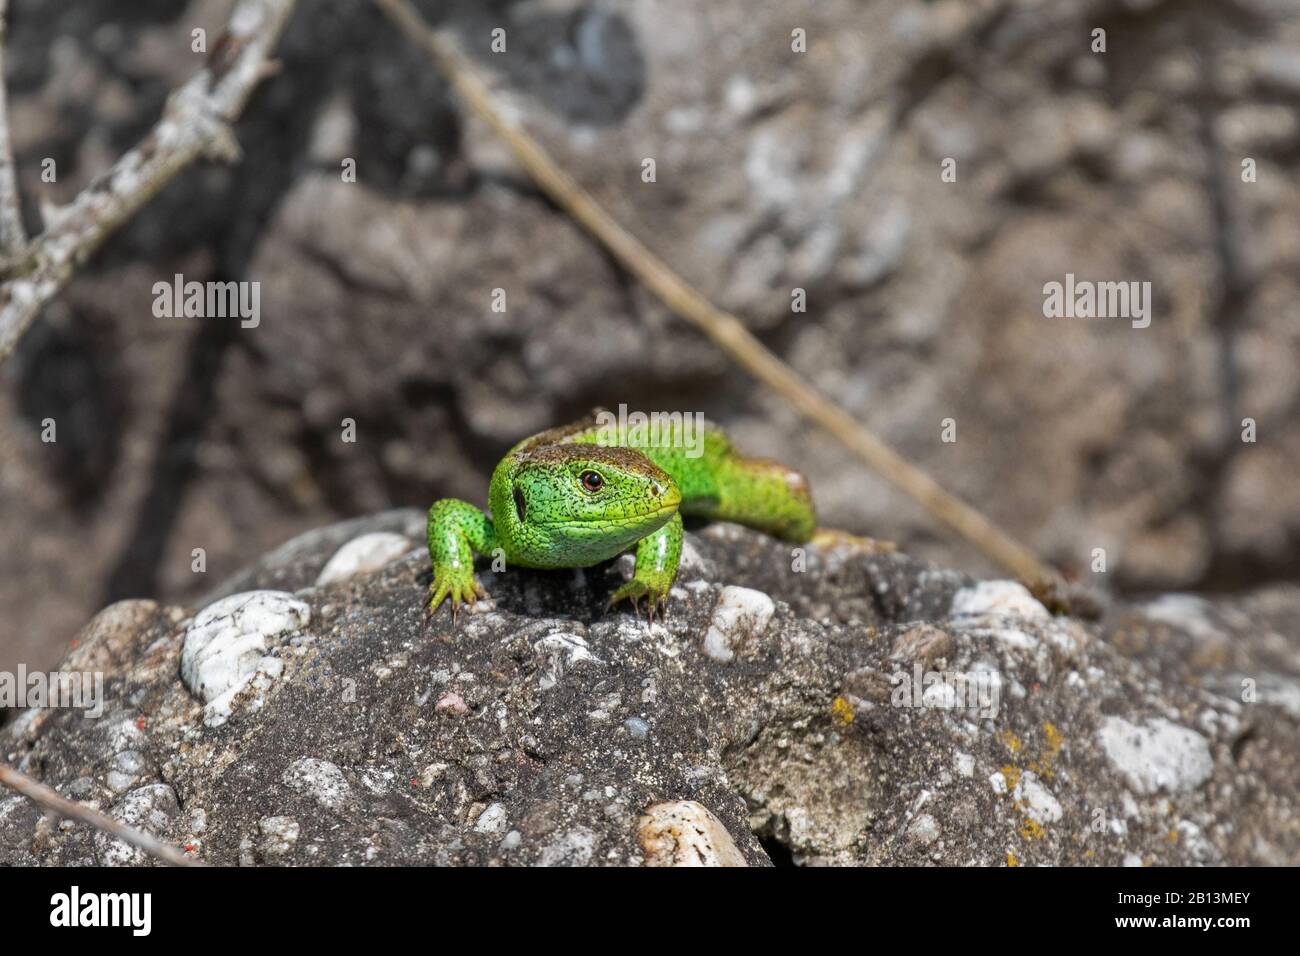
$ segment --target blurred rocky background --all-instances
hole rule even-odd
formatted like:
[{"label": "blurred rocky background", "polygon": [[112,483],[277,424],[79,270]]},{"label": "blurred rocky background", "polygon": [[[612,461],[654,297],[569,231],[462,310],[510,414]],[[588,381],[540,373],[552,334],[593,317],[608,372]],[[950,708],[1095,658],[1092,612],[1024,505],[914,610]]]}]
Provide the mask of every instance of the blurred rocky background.
[{"label": "blurred rocky background", "polygon": [[[1300,3],[1284,0],[947,0],[475,2],[422,3],[429,20],[449,24],[513,110],[621,222],[853,414],[1052,561],[1087,574],[1093,548],[1106,548],[1110,589],[1233,592],[1300,577],[1300,179]],[[370,3],[303,0],[280,46],[281,72],[259,89],[237,129],[243,163],[190,169],[101,251],[0,370],[0,668],[50,666],[83,623],[106,602],[133,596],[185,603],[285,538],[336,519],[453,495],[481,501],[491,467],[514,440],[600,405],[700,411],[726,425],[746,451],[782,457],[808,472],[826,523],[897,541],[912,553],[981,575],[990,569],[665,310],[530,184],[499,141],[455,101],[430,64]],[[220,35],[231,0],[12,0],[7,54],[12,130],[30,224],[41,196],[64,203],[149,129],[169,92],[201,66],[190,31]],[[1151,281],[1156,301],[1149,329],[1112,319],[1044,319],[1042,286],[1065,277]],[[153,284],[184,278],[260,280],[262,324],[153,317]],[[507,29],[507,54],[490,53],[490,30]],[[45,157],[57,161],[57,183],[39,182]],[[1258,443],[1240,441],[1244,417],[1256,420]],[[43,419],[56,419],[58,442],[41,443]],[[807,290],[807,313],[791,312],[794,287]],[[791,52],[793,28],[807,31],[807,53]],[[957,160],[957,182],[940,181],[943,159]],[[1089,51],[1095,28],[1106,30],[1107,53]],[[357,442],[340,441],[342,419],[355,419]],[[343,158],[355,158],[358,182],[342,182]],[[1258,182],[1242,183],[1242,159],[1255,160]],[[493,288],[506,290],[507,312],[491,311]],[[957,442],[941,441],[943,419],[956,419]],[[656,159],[657,182],[640,180],[645,157]],[[205,549],[207,573],[192,571],[193,549]]]}]

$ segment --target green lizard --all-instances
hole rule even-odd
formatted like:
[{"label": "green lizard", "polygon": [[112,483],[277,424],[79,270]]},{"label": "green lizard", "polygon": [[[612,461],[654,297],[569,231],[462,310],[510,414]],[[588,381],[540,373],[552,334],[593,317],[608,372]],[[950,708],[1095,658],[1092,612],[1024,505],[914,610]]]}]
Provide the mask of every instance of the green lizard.
[{"label": "green lizard", "polygon": [[816,521],[808,483],[801,474],[777,462],[740,457],[722,431],[709,425],[690,443],[679,421],[651,443],[634,430],[599,424],[599,408],[586,419],[527,438],[513,447],[494,469],[489,491],[490,516],[465,501],[447,498],[433,503],[428,516],[428,541],[433,570],[429,615],[450,597],[453,617],[462,601],[471,604],[488,594],[473,575],[473,553],[488,555],[500,549],[508,563],[531,568],[589,567],[637,546],[633,577],[614,592],[608,603],[646,598],[651,621],[657,605],[662,606],[677,572],[682,546],[682,514],[737,522],[794,543],[812,537]]}]

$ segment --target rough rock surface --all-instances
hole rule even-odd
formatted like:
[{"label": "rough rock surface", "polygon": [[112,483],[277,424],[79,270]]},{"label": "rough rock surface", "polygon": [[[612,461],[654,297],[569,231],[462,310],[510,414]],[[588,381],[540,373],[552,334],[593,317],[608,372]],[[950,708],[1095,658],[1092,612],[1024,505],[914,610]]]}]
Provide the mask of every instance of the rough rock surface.
[{"label": "rough rock surface", "polygon": [[[1129,588],[1249,588],[1300,568],[1300,378],[1293,373],[1300,344],[1300,209],[1297,0],[1188,3],[1175,0],[815,0],[462,2],[422,5],[452,25],[465,49],[570,171],[635,232],[831,396],[1052,560],[1089,568],[1094,547],[1107,548],[1110,579]],[[754,452],[803,462],[830,523],[904,543],[914,553],[988,575],[826,437],[807,428],[619,272],[586,236],[540,197],[497,142],[450,97],[430,66],[368,3],[302,4],[281,44],[282,72],[255,97],[237,130],[245,162],[191,170],[107,246],[0,370],[0,515],[19,548],[0,550],[0,604],[10,660],[39,665],[108,599],[148,596],[192,603],[212,582],[191,572],[194,548],[217,579],[277,542],[340,517],[480,493],[494,461],[518,437],[601,404],[707,412]],[[15,150],[33,220],[37,195],[64,202],[148,127],[170,89],[192,73],[191,29],[219,32],[230,0],[12,0],[8,59]],[[257,330],[152,316],[153,283],[179,272],[189,279],[260,279],[263,317]],[[1042,318],[1042,285],[1065,275],[1153,282],[1153,325]],[[486,52],[494,26],[508,29],[507,55]],[[58,182],[38,181],[44,157],[58,160]],[[808,291],[808,313],[790,312],[793,287]],[[1239,441],[1244,416],[1259,423],[1256,444]],[[343,156],[357,159],[358,182],[340,181]],[[39,440],[46,417],[59,421],[58,444]],[[1257,161],[1258,182],[1240,182],[1241,158]],[[1087,47],[1096,27],[1108,31],[1104,56]],[[807,30],[807,53],[790,52],[793,28]],[[356,420],[357,442],[338,440],[343,418]],[[490,311],[492,289],[506,290],[508,312]],[[943,159],[957,160],[957,182],[940,182]],[[644,157],[657,160],[655,184],[639,179]],[[946,417],[956,418],[957,442],[940,440]]]},{"label": "rough rock surface", "polygon": [[[794,548],[729,524],[690,530],[667,624],[601,610],[629,558],[584,571],[480,573],[493,598],[452,628],[445,612],[426,625],[427,559],[417,552],[318,587],[319,573],[350,541],[417,528],[420,514],[397,512],[323,529],[284,546],[208,598],[218,611],[134,602],[107,607],[84,631],[64,666],[104,668],[109,701],[99,721],[64,710],[27,711],[0,731],[0,755],[55,788],[222,864],[631,864],[636,865],[1297,863],[1300,859],[1300,663],[1296,627],[1300,590],[1277,589],[1225,604],[1177,595],[1112,609],[1101,624],[1051,616],[1014,582],[976,582],[896,553]],[[52,826],[23,798],[0,795],[0,864],[138,862],[135,853],[80,826]],[[182,657],[210,647],[213,633],[248,641],[261,666],[228,701],[229,717],[214,726]],[[944,674],[901,695],[894,674]],[[229,588],[282,594],[234,602]]]}]

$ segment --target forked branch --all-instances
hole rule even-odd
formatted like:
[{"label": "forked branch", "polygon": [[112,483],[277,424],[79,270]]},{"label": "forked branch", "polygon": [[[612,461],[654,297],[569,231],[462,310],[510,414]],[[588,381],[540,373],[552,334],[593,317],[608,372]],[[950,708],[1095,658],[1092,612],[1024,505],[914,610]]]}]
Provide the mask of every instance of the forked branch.
[{"label": "forked branch", "polygon": [[[144,139],[86,187],[71,203],[51,213],[42,233],[26,245],[14,242],[0,249],[0,362],[8,357],[45,304],[61,292],[76,271],[102,243],[183,170],[200,158],[238,159],[239,151],[231,128],[258,82],[275,70],[268,59],[293,8],[295,0],[239,0],[224,34],[212,49],[206,67],[170,95],[159,121]],[[12,163],[0,157],[0,236],[14,236],[13,229],[4,227],[5,168],[12,180]],[[0,148],[8,144],[8,127],[0,108]]]}]

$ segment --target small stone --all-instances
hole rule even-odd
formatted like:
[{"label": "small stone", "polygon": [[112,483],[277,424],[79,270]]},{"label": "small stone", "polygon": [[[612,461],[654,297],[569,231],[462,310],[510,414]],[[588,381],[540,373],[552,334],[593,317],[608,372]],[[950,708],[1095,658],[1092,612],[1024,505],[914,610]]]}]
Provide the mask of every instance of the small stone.
[{"label": "small stone", "polygon": [[146,767],[143,755],[134,750],[127,750],[116,754],[113,760],[113,767],[123,773],[135,775],[140,773]]},{"label": "small stone", "polygon": [[377,532],[361,535],[347,542],[330,558],[316,579],[316,586],[320,587],[346,580],[354,576],[379,570],[401,557],[413,549],[412,541],[403,535],[387,532]]},{"label": "small stone", "polygon": [[1120,717],[1112,716],[1104,720],[1098,732],[1099,741],[1109,760],[1137,793],[1147,795],[1163,790],[1174,793],[1193,790],[1209,779],[1213,772],[1214,764],[1207,740],[1199,733],[1162,718],[1150,719],[1140,726]]},{"label": "small stone", "polygon": [[300,758],[292,763],[282,776],[282,782],[297,792],[313,797],[322,805],[330,809],[341,810],[351,802],[351,788],[341,769],[331,762],[315,758]]},{"label": "small stone", "polygon": [[469,713],[470,709],[461,695],[455,692],[450,691],[443,694],[435,704],[434,713],[447,714],[454,716],[463,716]]},{"label": "small stone", "polygon": [[637,835],[645,855],[645,865],[676,867],[715,866],[748,866],[726,827],[705,807],[696,801],[681,800],[657,803],[649,807],[638,821]]},{"label": "small stone", "polygon": [[426,789],[430,787],[435,782],[444,778],[449,767],[448,763],[442,762],[436,762],[425,767],[416,781],[418,785]]},{"label": "small stone", "polygon": [[206,702],[203,722],[210,727],[221,726],[229,718],[234,697],[259,674],[268,679],[278,678],[283,666],[280,660],[266,654],[272,641],[298,631],[310,620],[310,607],[286,592],[254,591],[234,595],[218,601],[201,611],[187,629],[181,655],[181,676],[188,689]]},{"label": "small stone", "polygon": [[483,810],[475,823],[474,828],[477,832],[485,834],[499,834],[506,830],[508,823],[507,811],[502,803],[493,803]]},{"label": "small stone", "polygon": [[1063,813],[1061,805],[1050,791],[1042,784],[1034,773],[1027,771],[1021,775],[1014,792],[1014,799],[1019,802],[1026,815],[1039,824],[1043,825],[1061,820]]},{"label": "small stone", "polygon": [[102,610],[80,631],[66,660],[68,670],[103,673],[106,677],[130,667],[133,661],[133,643],[159,616],[159,605],[152,600],[130,599],[113,603]]},{"label": "small stone", "polygon": [[593,857],[598,837],[592,830],[584,827],[578,827],[561,835],[542,849],[538,863],[542,866],[577,866],[587,864]]},{"label": "small stone", "polygon": [[568,632],[554,632],[541,638],[533,644],[533,651],[540,658],[546,661],[547,665],[539,677],[539,685],[542,690],[548,690],[556,685],[566,673],[582,662],[603,663],[592,654],[585,638],[579,634]]},{"label": "small stone", "polygon": [[262,838],[261,849],[265,856],[274,858],[287,854],[298,840],[300,832],[300,825],[294,818],[286,816],[271,816],[260,819],[258,826]]},{"label": "small stone", "polygon": [[912,841],[922,845],[929,845],[933,843],[939,838],[941,832],[938,822],[931,814],[921,814],[913,821],[908,830],[909,837]]},{"label": "small stone", "polygon": [[927,624],[922,624],[910,628],[896,638],[890,654],[893,659],[918,663],[923,670],[929,670],[936,661],[951,657],[955,651],[955,643],[952,635],[941,629]]},{"label": "small stone", "polygon": [[1047,609],[1022,585],[1014,580],[980,581],[976,586],[962,589],[954,595],[950,612],[953,617],[982,616],[988,615],[1023,618],[1029,620],[1048,620],[1051,616]]},{"label": "small stone", "polygon": [[734,659],[737,649],[743,641],[759,636],[764,632],[775,611],[775,605],[771,597],[764,593],[753,589],[735,586],[727,586],[722,589],[703,643],[704,652],[713,659],[726,664]]}]

